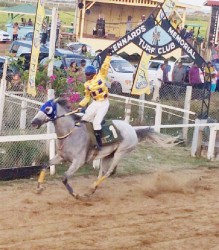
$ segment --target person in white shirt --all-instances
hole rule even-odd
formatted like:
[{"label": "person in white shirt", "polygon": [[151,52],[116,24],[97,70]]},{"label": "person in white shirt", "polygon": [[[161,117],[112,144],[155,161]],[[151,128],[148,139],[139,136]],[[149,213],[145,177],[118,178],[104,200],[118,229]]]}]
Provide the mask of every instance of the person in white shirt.
[{"label": "person in white shirt", "polygon": [[162,64],[159,68],[157,72],[156,77],[154,80],[154,89],[152,101],[157,101],[158,103],[160,99],[159,95],[159,91],[161,86],[163,82],[163,74],[164,64]]}]

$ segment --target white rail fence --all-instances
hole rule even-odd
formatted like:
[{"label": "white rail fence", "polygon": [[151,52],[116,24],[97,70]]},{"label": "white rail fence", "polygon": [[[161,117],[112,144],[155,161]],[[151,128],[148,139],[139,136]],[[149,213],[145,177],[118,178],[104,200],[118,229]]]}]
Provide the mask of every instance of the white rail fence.
[{"label": "white rail fence", "polygon": [[[110,94],[110,98],[119,103],[125,103],[125,121],[130,122],[131,109],[132,105],[137,105],[139,108],[139,114],[143,120],[144,118],[144,112],[145,107],[155,109],[155,120],[153,128],[154,128],[156,132],[160,132],[161,128],[182,128],[182,136],[184,140],[187,140],[188,127],[194,127],[193,140],[191,150],[191,155],[196,157],[200,148],[200,138],[204,127],[210,127],[210,136],[209,138],[207,158],[211,160],[214,159],[214,155],[215,141],[217,130],[219,130],[219,124],[217,123],[209,124],[205,121],[196,120],[196,123],[188,124],[191,122],[190,115],[195,115],[195,112],[190,111],[190,106],[192,91],[192,87],[188,86],[186,90],[185,104],[183,109],[162,104],[138,99],[127,97]],[[32,100],[28,98],[11,93],[6,91],[6,66],[3,72],[3,76],[1,81],[0,92],[0,133],[1,135],[3,121],[4,117],[4,107],[6,96],[21,101],[20,119],[20,130],[26,129],[28,104],[31,103],[38,106],[42,105],[43,103],[36,100]],[[49,160],[55,156],[55,141],[56,137],[55,133],[51,133],[51,129],[47,129],[47,134],[23,135],[12,135],[0,136],[0,143],[10,142],[31,141],[38,141],[45,140],[49,142]],[[173,116],[175,112],[181,113],[183,124],[171,125],[162,125],[162,116],[163,112],[170,112]],[[51,166],[50,171],[51,175],[55,173],[55,166]],[[49,98],[53,97],[53,92],[52,94]],[[53,91],[51,90],[49,93]]]},{"label": "white rail fence", "polygon": [[[131,104],[137,102],[140,108],[142,104],[147,105],[152,105],[156,111],[155,120],[155,125],[151,126],[158,132],[163,128],[183,128],[184,134],[182,135],[186,135],[186,132],[189,127],[193,127],[195,128],[193,136],[193,140],[191,150],[191,156],[196,157],[200,146],[199,144],[200,138],[199,140],[200,132],[204,127],[208,126],[210,129],[210,137],[208,149],[207,158],[211,160],[214,159],[214,152],[216,133],[219,128],[219,124],[215,123],[202,123],[197,119],[195,124],[189,124],[189,114],[194,115],[195,113],[185,109],[182,109],[143,100],[139,100],[132,98],[114,95],[110,95],[111,98],[115,98],[119,101],[122,99],[126,103],[125,114],[125,119],[128,123],[130,119],[130,112]],[[28,141],[49,140],[49,160],[55,156],[55,141],[56,137],[55,133],[47,133],[49,134],[27,135],[16,135],[0,136],[0,143],[9,142]],[[5,92],[5,96],[12,97],[15,99],[21,100],[20,125],[20,129],[24,129],[26,125],[28,102],[33,104],[42,105],[42,102],[41,102],[12,94],[9,92]],[[167,125],[162,125],[162,114],[163,110],[175,111],[182,112],[183,124]],[[50,171],[51,175],[55,173],[55,166],[51,166]],[[190,91],[189,87],[187,91]]]}]

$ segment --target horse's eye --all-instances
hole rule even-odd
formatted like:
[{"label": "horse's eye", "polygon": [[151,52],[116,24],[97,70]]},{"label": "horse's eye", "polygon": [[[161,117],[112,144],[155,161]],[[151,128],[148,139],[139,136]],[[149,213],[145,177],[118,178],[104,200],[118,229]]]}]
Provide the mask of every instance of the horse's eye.
[{"label": "horse's eye", "polygon": [[53,112],[53,108],[51,107],[47,107],[46,106],[45,111],[47,114],[51,114]]}]

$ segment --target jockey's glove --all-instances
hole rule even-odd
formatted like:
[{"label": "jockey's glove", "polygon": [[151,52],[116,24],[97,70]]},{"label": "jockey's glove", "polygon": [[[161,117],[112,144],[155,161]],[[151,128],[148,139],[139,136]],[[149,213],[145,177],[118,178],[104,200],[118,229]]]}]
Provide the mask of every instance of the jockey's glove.
[{"label": "jockey's glove", "polygon": [[83,113],[85,113],[86,109],[87,108],[79,106],[78,108],[78,112]]}]

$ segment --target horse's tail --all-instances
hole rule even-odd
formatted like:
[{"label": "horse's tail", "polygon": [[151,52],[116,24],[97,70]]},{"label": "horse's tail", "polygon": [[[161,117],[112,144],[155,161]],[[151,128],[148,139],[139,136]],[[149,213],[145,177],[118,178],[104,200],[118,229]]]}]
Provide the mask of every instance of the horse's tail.
[{"label": "horse's tail", "polygon": [[135,129],[139,142],[144,140],[151,143],[158,144],[162,147],[166,147],[169,146],[171,147],[176,145],[180,143],[179,140],[179,138],[168,135],[162,134],[154,131],[154,129],[149,127],[145,128],[142,128],[138,127],[140,128],[135,128]]}]

